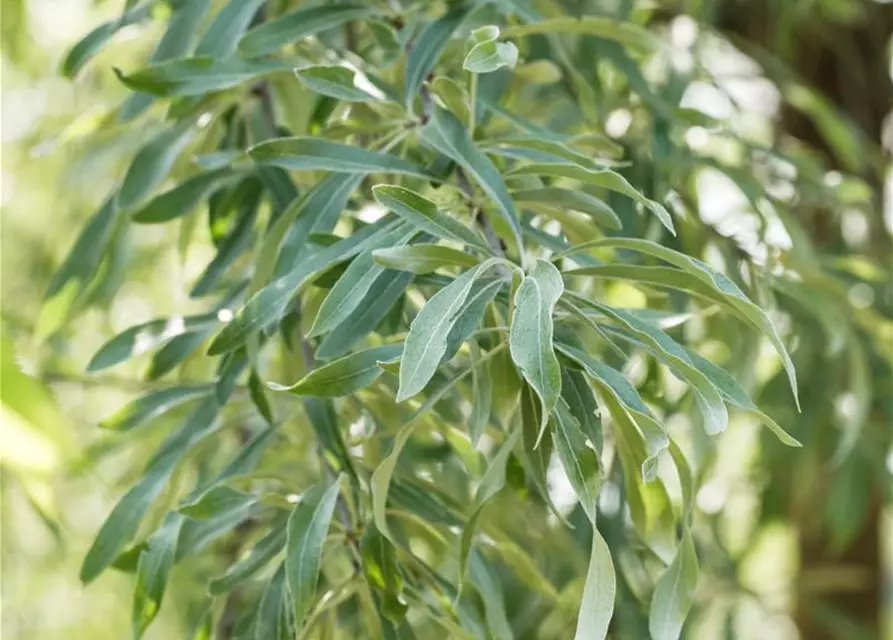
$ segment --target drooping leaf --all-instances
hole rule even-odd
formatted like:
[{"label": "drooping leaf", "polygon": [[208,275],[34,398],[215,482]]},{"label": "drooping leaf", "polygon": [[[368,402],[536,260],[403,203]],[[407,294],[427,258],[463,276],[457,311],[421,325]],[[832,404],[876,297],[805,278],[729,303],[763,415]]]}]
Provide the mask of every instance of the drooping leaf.
[{"label": "drooping leaf", "polygon": [[616,587],[616,580],[614,568],[609,548],[599,532],[593,524],[593,538],[585,584],[576,627],[575,640],[602,640],[606,637],[613,612]]},{"label": "drooping leaf", "polygon": [[408,189],[394,185],[376,185],[373,189],[373,194],[377,202],[395,213],[423,231],[440,238],[455,241],[472,246],[487,252],[491,254],[491,249],[481,237],[460,222],[446,214],[439,211],[435,203]]},{"label": "drooping leaf", "polygon": [[526,189],[513,192],[512,196],[518,204],[524,206],[548,208],[555,207],[567,208],[587,214],[598,223],[609,229],[617,230],[622,227],[621,221],[614,211],[603,201],[582,191],[567,189],[559,187],[541,187],[543,188]]},{"label": "drooping leaf", "polygon": [[543,407],[539,439],[548,421],[548,416],[558,401],[561,390],[561,375],[560,366],[553,349],[553,314],[556,303],[564,291],[564,285],[559,271],[549,262],[538,260],[522,282],[515,296],[514,311],[511,322],[509,342],[512,359],[519,368],[524,378],[537,394]]},{"label": "drooping leaf", "polygon": [[257,496],[236,490],[225,485],[217,485],[202,494],[195,500],[179,507],[178,512],[194,520],[207,520],[227,511],[240,510],[257,502]]},{"label": "drooping leaf", "polygon": [[486,503],[505,486],[506,478],[506,465],[509,455],[520,437],[521,429],[515,429],[506,439],[493,457],[476,491],[471,514],[463,529],[460,537],[459,566],[458,572],[460,589],[464,578],[472,548],[477,521]]},{"label": "drooping leaf", "polygon": [[63,60],[60,68],[61,72],[65,77],[73,79],[81,70],[111,39],[115,34],[123,28],[142,21],[149,15],[150,5],[145,5],[127,10],[116,20],[105,22],[93,29],[70,49]]},{"label": "drooping leaf", "polygon": [[511,176],[522,176],[529,175],[559,177],[574,179],[626,195],[651,211],[660,221],[665,228],[675,235],[675,229],[671,216],[663,205],[646,197],[632,186],[622,175],[609,169],[601,169],[591,170],[575,164],[544,163],[532,163],[520,166],[511,172]]},{"label": "drooping leaf", "polygon": [[306,37],[338,26],[348,21],[367,17],[374,12],[374,8],[348,4],[337,4],[303,8],[287,13],[252,29],[238,42],[238,49],[241,54],[248,57],[262,56],[273,52],[288,44],[299,41]]},{"label": "drooping leaf", "polygon": [[339,493],[339,482],[327,488],[319,487],[305,494],[293,510],[288,522],[287,531],[285,570],[288,590],[296,623],[300,626],[311,606],[315,594],[318,578],[323,544],[326,538]]},{"label": "drooping leaf", "polygon": [[597,499],[602,483],[601,466],[597,452],[588,446],[584,435],[564,399],[559,399],[553,413],[554,418],[553,439],[554,445],[566,474],[585,512],[594,526],[597,513]]},{"label": "drooping leaf", "polygon": [[276,391],[289,391],[297,395],[307,395],[321,397],[337,397],[353,393],[371,384],[384,372],[378,364],[400,356],[403,351],[403,344],[396,343],[362,350],[332,361],[312,371],[294,385],[287,386],[271,385]]},{"label": "drooping leaf", "polygon": [[168,437],[151,459],[141,480],[131,488],[117,504],[103,524],[83,562],[80,574],[81,581],[86,584],[93,580],[113,562],[123,548],[135,535],[142,519],[154,499],[164,487],[174,468],[179,461],[194,444],[213,431],[216,427],[219,408],[216,399],[212,397],[202,402],[186,420],[181,428]]},{"label": "drooping leaf", "polygon": [[133,638],[139,639],[155,618],[160,608],[171,568],[173,567],[177,544],[184,519],[180,514],[169,513],[159,529],[149,537],[147,549],[142,552],[139,559],[134,593],[132,618]]},{"label": "drooping leaf", "polygon": [[292,607],[289,602],[289,589],[286,575],[287,559],[279,567],[270,579],[258,605],[257,610],[254,616],[253,640],[289,640],[295,637],[296,626]]},{"label": "drooping leaf", "polygon": [[584,16],[555,18],[504,28],[503,37],[510,38],[541,34],[570,34],[589,35],[617,42],[634,51],[645,52],[650,52],[658,48],[659,42],[648,31],[637,25],[631,23],[618,21],[602,16]]},{"label": "drooping leaf", "polygon": [[676,640],[680,637],[683,625],[692,603],[698,577],[698,565],[696,553],[688,527],[683,527],[682,538],[673,561],[658,580],[652,598],[649,619],[649,630],[654,640]]},{"label": "drooping leaf", "polygon": [[292,137],[272,139],[249,148],[248,153],[257,163],[276,166],[291,170],[324,170],[343,173],[400,173],[425,178],[431,178],[422,167],[396,156],[359,147],[313,137]]},{"label": "drooping leaf", "polygon": [[487,363],[479,367],[473,365],[479,357],[479,348],[476,341],[470,341],[473,368],[472,375],[472,408],[468,420],[468,432],[472,447],[477,447],[479,442],[485,431],[490,419],[492,400],[491,372]]},{"label": "drooping leaf", "polygon": [[210,385],[184,385],[161,389],[149,392],[123,407],[101,422],[99,426],[105,429],[117,431],[125,431],[141,425],[188,401],[208,394],[211,390]]},{"label": "drooping leaf", "polygon": [[438,108],[427,124],[420,130],[420,138],[423,143],[457,163],[475,179],[484,191],[495,203],[501,216],[511,229],[516,247],[521,251],[522,244],[520,223],[511,197],[499,172],[489,159],[476,147],[467,130],[451,112]]}]

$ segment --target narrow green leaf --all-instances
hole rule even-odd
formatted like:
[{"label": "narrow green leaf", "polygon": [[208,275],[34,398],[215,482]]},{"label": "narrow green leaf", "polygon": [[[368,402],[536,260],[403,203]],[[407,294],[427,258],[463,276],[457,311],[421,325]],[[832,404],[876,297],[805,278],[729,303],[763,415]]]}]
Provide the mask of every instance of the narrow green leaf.
[{"label": "narrow green leaf", "polygon": [[412,273],[387,270],[380,274],[354,311],[344,320],[319,344],[316,354],[319,359],[327,359],[337,357],[345,353],[358,341],[378,327],[388,314],[402,298],[413,279]]},{"label": "narrow green leaf", "polygon": [[61,74],[72,80],[88,62],[102,49],[117,32],[123,28],[142,21],[149,15],[151,4],[147,4],[143,6],[125,10],[118,20],[109,21],[101,24],[92,30],[72,47],[66,55],[60,67]]},{"label": "narrow green leaf", "polygon": [[472,339],[471,344],[472,366],[472,407],[467,426],[472,447],[476,448],[489,423],[492,403],[492,386],[490,377],[491,373],[487,362],[479,367],[475,365],[480,356],[480,352],[477,342]]},{"label": "narrow green leaf", "polygon": [[502,37],[509,38],[543,34],[568,34],[589,35],[617,42],[632,50],[640,52],[651,52],[658,48],[659,43],[650,32],[639,26],[631,23],[617,21],[603,16],[584,16],[579,18],[573,17],[554,18],[505,28]]},{"label": "narrow green leaf", "polygon": [[296,627],[292,608],[289,604],[289,591],[286,574],[287,559],[279,567],[270,580],[262,596],[255,615],[254,631],[253,640],[291,640],[295,637]]},{"label": "narrow green leaf", "polygon": [[123,210],[129,210],[142,202],[166,177],[178,156],[191,139],[194,132],[192,120],[186,120],[175,124],[160,133],[138,151],[131,164],[123,180],[118,197],[118,207]]},{"label": "narrow green leaf", "polygon": [[251,29],[238,43],[238,49],[241,54],[250,57],[262,56],[273,52],[288,44],[301,40],[308,36],[336,27],[348,21],[360,18],[365,18],[374,12],[375,8],[346,4],[327,5],[298,9]]},{"label": "narrow green leaf", "polygon": [[396,156],[359,147],[312,137],[289,137],[265,141],[248,149],[249,155],[259,164],[276,166],[291,170],[324,170],[343,173],[374,173],[378,172],[399,173],[430,179],[431,178],[421,166]]},{"label": "narrow green leaf", "polygon": [[100,348],[87,366],[88,372],[96,372],[118,364],[143,353],[167,341],[188,331],[195,331],[213,327],[219,323],[217,312],[192,316],[174,316],[170,318],[159,319],[131,327],[111,339]]},{"label": "narrow green leaf", "polygon": [[495,203],[501,215],[512,231],[518,252],[523,254],[523,245],[520,225],[514,205],[501,175],[489,158],[478,149],[463,124],[450,112],[438,108],[427,124],[421,130],[420,139],[427,145],[457,163],[477,181],[485,192]]},{"label": "narrow green leaf", "polygon": [[562,368],[562,397],[567,404],[571,414],[578,423],[583,434],[589,441],[596,452],[601,452],[603,445],[603,434],[598,405],[594,395],[584,375],[578,371],[570,368]]},{"label": "narrow green leaf", "polygon": [[555,345],[559,351],[581,365],[585,371],[605,393],[610,394],[634,418],[645,444],[646,456],[642,463],[642,476],[647,481],[652,481],[656,476],[658,455],[667,448],[669,441],[667,434],[644,403],[635,387],[618,371],[583,352],[569,345],[560,342]]},{"label": "narrow green leaf", "polygon": [[464,343],[480,326],[488,306],[507,283],[501,278],[482,278],[474,284],[465,302],[464,307],[459,313],[454,322],[452,327],[447,336],[447,348],[440,363],[445,363],[452,359]]},{"label": "narrow green leaf", "polygon": [[243,60],[236,58],[219,59],[210,57],[194,57],[169,61],[151,65],[128,74],[115,68],[115,73],[122,83],[133,90],[160,97],[201,96],[205,94],[229,89],[267,74],[290,68],[284,62],[272,60]]},{"label": "narrow green leaf", "polygon": [[609,229],[616,230],[622,228],[622,223],[614,211],[603,201],[582,191],[567,189],[559,187],[543,187],[534,189],[526,189],[513,192],[512,196],[519,205],[534,207],[555,207],[572,209],[588,215],[597,223]]},{"label": "narrow green leaf", "polygon": [[211,390],[211,385],[183,385],[152,391],[129,403],[101,422],[99,426],[104,429],[119,431],[125,431],[141,425],[188,401],[208,394]]},{"label": "narrow green leaf", "polygon": [[[316,93],[343,101],[358,102],[377,101],[383,98],[382,94],[374,95],[357,85],[359,74],[353,70],[346,67],[335,65],[322,65],[297,69],[295,73],[300,82]],[[373,86],[370,82],[367,86]]]},{"label": "narrow green leaf", "polygon": [[397,402],[402,402],[422,391],[433,376],[447,350],[448,344],[447,338],[463,309],[473,285],[486,269],[495,264],[493,258],[466,271],[451,283],[443,288],[428,300],[411,324],[406,340],[399,375],[400,382],[397,397]]},{"label": "narrow green leaf", "polygon": [[275,420],[272,409],[263,387],[263,383],[256,369],[252,369],[248,384],[250,397],[255,406],[268,425],[275,425]]},{"label": "narrow green leaf", "polygon": [[593,524],[593,538],[588,569],[576,629],[575,640],[602,640],[606,637],[613,612],[616,587],[616,580],[614,568],[609,548],[599,532]]},{"label": "narrow green leaf", "polygon": [[264,329],[279,321],[284,314],[289,302],[306,282],[323,271],[351,258],[364,250],[371,242],[375,242],[378,233],[386,233],[392,228],[386,220],[379,224],[371,225],[334,244],[301,259],[289,272],[272,282],[249,299],[243,307],[212,343],[209,349],[209,355],[217,355],[237,348],[247,340],[251,333]]},{"label": "narrow green leaf", "polygon": [[239,41],[260,7],[264,4],[265,0],[231,0],[217,13],[205,32],[195,50],[195,55],[222,59],[230,57],[236,50]]},{"label": "narrow green leaf", "polygon": [[334,484],[323,491],[321,486],[303,495],[288,520],[285,567],[287,587],[291,598],[294,617],[299,627],[309,611],[315,594],[319,573],[323,544],[326,538],[340,490],[340,484],[337,480]]},{"label": "narrow green leaf", "polygon": [[452,35],[459,27],[470,12],[470,8],[464,6],[453,9],[434,22],[428,24],[415,39],[413,48],[407,55],[405,78],[406,105],[411,106],[424,79],[437,61],[441,52]]},{"label": "narrow green leaf", "polygon": [[213,596],[222,595],[258,572],[282,550],[286,542],[286,527],[287,519],[283,518],[273,525],[271,531],[254,546],[247,557],[230,566],[222,576],[211,580],[208,586],[209,593]]},{"label": "narrow green leaf", "polygon": [[649,619],[649,630],[654,640],[676,640],[680,637],[685,619],[691,606],[698,579],[698,563],[695,548],[688,528],[684,527],[681,541],[673,561],[657,581],[652,598]]},{"label": "narrow green leaf", "polygon": [[597,499],[603,481],[598,453],[587,445],[586,438],[580,429],[579,424],[573,416],[568,405],[563,399],[559,399],[553,413],[555,425],[552,431],[556,451],[572,487],[591,523],[595,526],[597,511]]},{"label": "narrow green leaf", "polygon": [[416,274],[430,273],[442,267],[457,267],[470,268],[479,263],[475,258],[467,253],[447,246],[428,244],[417,244],[413,245],[376,250],[371,253],[375,264],[392,269],[406,271]]},{"label": "narrow green leaf", "polygon": [[148,538],[148,548],[140,554],[139,558],[133,604],[132,623],[133,637],[139,640],[156,616],[160,608],[170,571],[173,566],[178,540],[184,519],[178,514],[169,512],[160,528]]},{"label": "narrow green leaf", "polygon": [[458,577],[458,589],[461,593],[461,588],[467,568],[472,548],[477,520],[487,502],[505,486],[506,478],[506,466],[509,455],[521,436],[521,429],[515,429],[500,446],[487,468],[476,491],[471,514],[461,533],[460,540]]},{"label": "narrow green leaf", "polygon": [[432,85],[433,91],[440,99],[448,110],[454,114],[460,121],[467,122],[469,117],[469,99],[462,87],[454,80],[445,76],[439,76],[434,81]]},{"label": "narrow green leaf", "polygon": [[394,185],[376,185],[373,189],[373,194],[377,202],[422,230],[436,237],[448,240],[452,240],[478,248],[489,253],[493,252],[481,237],[460,222],[446,214],[439,211],[435,203],[408,189]]},{"label": "narrow green leaf", "polygon": [[380,247],[401,247],[410,241],[418,232],[414,230],[407,231],[409,225],[400,225],[392,233],[382,236],[380,240],[355,258],[337,281],[321,304],[313,323],[307,333],[307,337],[314,337],[330,332],[354,311],[385,267],[373,260],[373,252]]},{"label": "narrow green leaf", "polygon": [[[473,584],[483,600],[485,617],[488,631],[494,640],[512,640],[515,636],[507,616],[505,598],[501,584],[497,577],[493,575],[493,571],[487,566],[481,553],[477,551],[472,554],[469,569],[469,581]],[[483,634],[478,632],[473,636],[478,638],[483,637]],[[465,626],[473,628],[470,624]]]},{"label": "narrow green leaf", "polygon": [[[765,312],[747,298],[743,292],[727,277],[701,261],[648,240],[629,238],[613,238],[591,243],[585,243],[578,248],[573,248],[573,252],[599,247],[609,247],[632,250],[656,257],[677,267],[719,294],[721,303],[732,308],[744,320],[761,331],[769,338],[782,360],[798,409],[799,405],[795,368],[780,337]],[[634,277],[651,278],[647,281],[664,286],[672,286],[678,281],[682,288],[686,287],[685,279],[675,275],[669,270],[651,267],[638,267],[649,271],[635,272],[629,271],[628,275]],[[703,288],[688,286],[702,296]]]},{"label": "narrow green leaf", "polygon": [[371,384],[382,374],[384,370],[377,364],[399,357],[403,351],[403,345],[398,343],[369,348],[332,361],[312,371],[294,385],[285,386],[270,384],[270,387],[277,391],[289,391],[297,395],[305,395],[321,397],[338,397],[353,393]]},{"label": "narrow green leaf", "polygon": [[396,547],[382,535],[373,524],[366,529],[360,542],[360,549],[364,574],[369,585],[381,595],[381,612],[391,623],[400,624],[405,617],[408,607],[401,597],[404,581],[399,568]]},{"label": "narrow green leaf", "polygon": [[588,304],[622,325],[644,343],[651,352],[691,383],[697,401],[705,419],[705,428],[708,434],[722,433],[728,425],[728,411],[719,392],[707,376],[695,367],[685,349],[663,331],[639,319],[630,312],[589,301]]},{"label": "narrow green leaf", "polygon": [[142,224],[153,224],[166,222],[187,215],[203,200],[211,193],[235,180],[241,175],[227,168],[223,168],[197,174],[185,180],[177,186],[154,198],[132,215],[132,221]]},{"label": "narrow green leaf", "polygon": [[202,402],[186,420],[181,428],[169,437],[151,459],[141,480],[124,495],[106,519],[85,558],[80,571],[81,581],[86,584],[92,581],[114,561],[123,548],[134,536],[144,515],[155,498],[165,486],[175,466],[192,446],[216,428],[219,408],[213,397]]},{"label": "narrow green leaf", "polygon": [[671,216],[663,205],[646,197],[637,190],[620,174],[609,169],[590,170],[576,164],[542,163],[533,163],[520,166],[511,172],[510,176],[523,176],[528,175],[562,177],[572,179],[620,193],[638,202],[651,211],[670,232],[675,235],[675,229]]},{"label": "narrow green leaf", "polygon": [[192,519],[199,520],[205,520],[215,517],[224,512],[243,509],[257,502],[257,496],[236,490],[224,485],[217,485],[205,492],[195,500],[179,507],[178,512]]},{"label": "narrow green leaf", "polygon": [[173,338],[154,354],[145,375],[146,380],[153,381],[158,380],[178,366],[193,354],[211,333],[212,327],[201,330],[186,332]]},{"label": "narrow green leaf", "polygon": [[561,375],[560,366],[553,350],[553,314],[556,303],[564,291],[564,285],[559,271],[549,262],[538,260],[522,282],[516,293],[509,337],[510,352],[513,360],[520,370],[524,378],[537,394],[543,407],[539,441],[548,421],[548,416],[559,400],[561,388]]}]

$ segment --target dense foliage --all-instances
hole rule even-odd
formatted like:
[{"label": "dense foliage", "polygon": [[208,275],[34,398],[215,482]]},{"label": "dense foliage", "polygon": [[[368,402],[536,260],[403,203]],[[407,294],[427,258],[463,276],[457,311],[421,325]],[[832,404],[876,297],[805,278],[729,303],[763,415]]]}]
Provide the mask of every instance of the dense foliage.
[{"label": "dense foliage", "polygon": [[[736,572],[751,543],[729,534],[709,498],[725,456],[756,456],[794,474],[802,464],[828,466],[839,480],[818,509],[841,549],[851,542],[884,480],[890,418],[891,313],[886,266],[813,241],[799,212],[815,206],[843,219],[877,210],[875,151],[832,173],[821,156],[735,108],[716,113],[688,98],[691,88],[724,89],[711,56],[725,56],[758,81],[764,71],[718,35],[684,17],[667,26],[653,10],[620,1],[614,13],[560,0],[304,2],[182,0],[168,3],[128,1],[120,17],[95,28],[66,56],[61,71],[75,78],[122,28],[154,21],[165,27],[145,67],[114,69],[130,93],[104,124],[142,132],[129,166],[84,226],[48,288],[36,331],[43,340],[71,330],[87,308],[107,306],[134,270],[126,255],[157,229],[183,266],[177,287],[189,295],[166,315],[116,334],[95,353],[86,369],[99,373],[139,357],[146,390],[100,424],[139,440],[143,459],[85,557],[80,576],[86,584],[110,569],[134,573],[133,636],[150,628],[180,567],[196,638],[512,638],[678,638],[701,589],[717,589],[694,607],[700,618],[727,617],[728,631],[753,595]],[[779,72],[780,97],[813,118],[832,149],[871,148],[810,89]],[[767,512],[798,509],[794,476],[781,471],[766,490]],[[829,439],[824,422],[845,425]]]}]

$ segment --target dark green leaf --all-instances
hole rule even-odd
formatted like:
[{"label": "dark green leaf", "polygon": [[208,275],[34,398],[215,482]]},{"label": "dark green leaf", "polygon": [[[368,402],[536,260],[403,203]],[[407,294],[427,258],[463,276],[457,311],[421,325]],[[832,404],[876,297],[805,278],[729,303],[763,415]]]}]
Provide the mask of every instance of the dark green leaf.
[{"label": "dark green leaf", "polygon": [[179,513],[196,520],[206,520],[217,516],[224,512],[239,510],[243,509],[257,502],[256,496],[233,489],[225,485],[218,485],[205,492],[195,501],[182,505],[178,509]]},{"label": "dark green leaf", "polygon": [[247,557],[230,566],[223,575],[210,581],[208,588],[211,595],[220,595],[227,592],[259,571],[280,552],[285,545],[286,539],[286,518],[282,518],[273,527],[270,532],[255,545]]},{"label": "dark green leaf", "polygon": [[533,189],[526,189],[513,192],[512,196],[518,204],[524,206],[548,208],[552,207],[567,208],[587,214],[595,221],[607,228],[616,230],[622,227],[621,221],[614,211],[603,201],[582,191],[567,189],[559,187],[545,187]]},{"label": "dark green leaf", "polygon": [[134,90],[161,97],[198,96],[208,93],[228,89],[270,73],[289,68],[285,63],[272,60],[242,60],[237,58],[219,59],[208,57],[194,57],[155,64],[128,74],[115,70],[118,77],[126,86]]},{"label": "dark green leaf", "polygon": [[360,18],[365,18],[374,12],[373,8],[347,4],[301,8],[251,29],[238,43],[238,50],[245,56],[254,57],[269,54],[286,45],[322,31],[336,27],[348,21]]},{"label": "dark green leaf", "polygon": [[407,57],[405,76],[406,104],[411,106],[420,87],[425,77],[433,67],[439,57],[441,52],[455,30],[459,27],[470,12],[469,8],[463,6],[450,11],[437,20],[427,25],[421,32],[415,40],[415,44]]},{"label": "dark green leaf", "polygon": [[356,352],[328,363],[310,372],[298,382],[291,386],[269,385],[276,391],[289,391],[297,395],[307,395],[321,397],[337,397],[353,393],[371,384],[384,372],[378,364],[399,357],[403,351],[403,344],[389,344]]},{"label": "dark green leaf", "polygon": [[406,174],[430,179],[424,168],[397,156],[370,150],[364,148],[312,137],[291,137],[274,139],[256,145],[248,150],[249,155],[260,164],[277,166],[291,170],[324,170],[343,173],[372,173],[381,172]]},{"label": "dark green leaf", "polygon": [[166,177],[178,156],[191,139],[193,134],[193,121],[186,120],[175,124],[160,133],[150,142],[141,148],[134,158],[123,180],[118,197],[118,207],[123,210],[129,210],[142,203]]},{"label": "dark green leaf", "polygon": [[218,12],[200,40],[195,50],[195,56],[206,56],[214,58],[229,58],[236,50],[239,40],[265,0],[230,0],[227,4]]},{"label": "dark green leaf", "polygon": [[334,65],[322,65],[311,67],[296,69],[295,73],[298,79],[310,90],[328,97],[351,102],[360,102],[380,100],[382,95],[374,95],[365,89],[359,87],[357,83],[358,73],[346,67]]},{"label": "dark green leaf", "polygon": [[152,224],[166,222],[188,214],[203,200],[212,192],[228,184],[240,175],[226,168],[222,168],[198,174],[187,179],[175,187],[153,199],[133,214],[132,221],[143,224]]},{"label": "dark green leaf", "polygon": [[137,571],[137,576],[134,594],[132,619],[133,637],[139,639],[157,615],[165,590],[170,570],[173,566],[178,541],[184,518],[177,513],[169,513],[159,529],[149,537],[147,549],[140,555]]},{"label": "dark green leaf", "polygon": [[443,267],[458,267],[469,268],[479,263],[474,257],[462,251],[447,246],[428,244],[416,244],[414,245],[376,250],[371,253],[375,264],[392,269],[407,271],[416,274],[423,274],[432,272]]},{"label": "dark green leaf", "polygon": [[99,426],[105,429],[117,431],[125,431],[141,425],[188,401],[208,394],[211,389],[211,385],[187,385],[167,388],[150,392],[123,407],[101,422]]}]

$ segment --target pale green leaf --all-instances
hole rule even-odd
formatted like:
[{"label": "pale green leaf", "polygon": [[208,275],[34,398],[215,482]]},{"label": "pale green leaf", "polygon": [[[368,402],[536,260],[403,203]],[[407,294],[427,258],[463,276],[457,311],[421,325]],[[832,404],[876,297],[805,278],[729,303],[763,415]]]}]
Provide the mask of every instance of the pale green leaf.
[{"label": "pale green leaf", "polygon": [[195,56],[206,56],[216,58],[227,58],[235,52],[240,39],[265,0],[230,0],[227,4],[218,12],[200,40],[195,50]]},{"label": "pale green leaf", "polygon": [[313,92],[340,100],[355,102],[360,102],[380,100],[383,96],[381,94],[375,95],[358,85],[359,74],[351,69],[336,65],[322,65],[318,66],[296,69],[295,73],[300,82]]},{"label": "pale green leaf", "polygon": [[141,425],[188,401],[208,394],[211,390],[211,385],[184,385],[161,389],[149,392],[123,407],[101,422],[99,426],[105,429],[117,431],[125,431]]},{"label": "pale green leaf", "polygon": [[616,230],[622,228],[622,223],[614,211],[603,201],[582,191],[568,189],[557,187],[541,187],[543,188],[526,189],[513,192],[512,195],[516,202],[521,206],[549,208],[557,207],[571,209],[589,215],[594,221],[608,229]]},{"label": "pale green leaf", "polygon": [[549,262],[538,260],[523,280],[515,295],[514,312],[512,316],[509,342],[512,359],[519,368],[524,378],[537,394],[543,407],[543,412],[538,440],[542,437],[550,413],[558,401],[561,389],[561,375],[560,366],[553,350],[553,314],[556,303],[564,291],[564,285],[559,271]]},{"label": "pale green leaf", "polygon": [[416,244],[408,246],[374,250],[372,254],[374,262],[378,265],[392,269],[407,271],[416,274],[423,274],[432,272],[443,267],[458,267],[469,268],[479,263],[475,258],[467,253],[447,246],[430,244]]},{"label": "pale green leaf", "polygon": [[126,173],[119,191],[117,205],[122,210],[129,210],[142,202],[166,177],[178,156],[191,139],[194,132],[192,120],[185,120],[171,126],[160,133],[138,151]]},{"label": "pale green leaf", "polygon": [[208,588],[210,595],[220,595],[227,592],[259,571],[279,553],[286,544],[286,527],[287,519],[283,518],[275,524],[269,533],[254,546],[248,556],[229,567],[223,575],[210,581]]},{"label": "pale green leaf", "polygon": [[474,46],[463,61],[463,68],[470,72],[480,74],[493,72],[505,67],[514,68],[518,59],[518,49],[513,43],[489,41],[485,41]]},{"label": "pale green leaf", "polygon": [[673,561],[657,581],[652,598],[649,619],[649,630],[654,640],[676,640],[680,637],[685,620],[691,607],[698,578],[698,563],[695,548],[688,528],[684,527],[681,541]]},{"label": "pale green leaf", "polygon": [[578,18],[570,17],[554,18],[522,25],[507,27],[503,33],[503,37],[509,38],[543,34],[570,34],[589,35],[617,42],[635,51],[644,52],[651,52],[658,48],[659,42],[651,33],[639,26],[631,23],[617,21],[603,16],[585,16]]},{"label": "pale green leaf", "polygon": [[556,451],[571,485],[591,523],[595,524],[597,513],[597,499],[603,481],[600,469],[601,466],[597,452],[587,444],[587,440],[580,428],[579,424],[571,413],[570,408],[563,399],[559,399],[553,413],[554,418],[553,439]]},{"label": "pale green leaf", "polygon": [[599,532],[593,524],[593,538],[585,584],[576,627],[575,640],[602,640],[606,637],[613,612],[616,587],[615,571],[609,548]]},{"label": "pale green leaf", "polygon": [[307,395],[321,397],[337,397],[353,393],[371,384],[384,372],[378,363],[398,358],[403,353],[403,345],[398,343],[385,345],[362,350],[332,361],[312,371],[294,385],[286,386],[270,384],[271,388],[277,391],[289,391],[297,395]]},{"label": "pale green leaf", "polygon": [[133,638],[139,639],[155,618],[159,610],[166,587],[170,570],[173,566],[176,553],[177,544],[184,519],[179,514],[169,513],[159,529],[148,538],[147,549],[140,554],[134,592],[132,618]]}]

